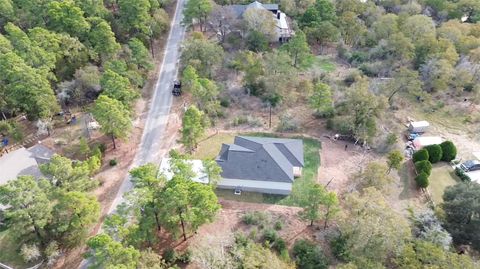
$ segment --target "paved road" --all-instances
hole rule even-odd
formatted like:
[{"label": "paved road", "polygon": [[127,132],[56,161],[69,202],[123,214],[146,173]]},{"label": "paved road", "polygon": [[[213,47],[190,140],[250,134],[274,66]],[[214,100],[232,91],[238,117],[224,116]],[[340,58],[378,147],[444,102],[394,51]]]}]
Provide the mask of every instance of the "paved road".
[{"label": "paved road", "polygon": [[[180,47],[185,35],[185,27],[181,25],[184,3],[188,0],[178,0],[174,17],[171,26],[164,52],[163,62],[160,68],[160,74],[155,86],[154,93],[151,101],[150,106],[138,151],[133,161],[132,168],[150,162],[159,164],[162,157],[159,150],[161,141],[163,140],[167,122],[172,102],[172,97],[171,90],[173,86],[173,81],[176,79],[178,71],[178,65],[180,57]],[[123,195],[132,189],[132,183],[128,175],[124,180],[108,212],[110,213],[114,212],[119,204],[124,201]],[[80,269],[88,268],[89,260],[84,260],[79,267]]]},{"label": "paved road", "polygon": [[[180,24],[183,17],[182,13],[185,0],[178,0],[175,14],[172,21],[171,30],[168,37],[164,53],[163,61],[160,70],[160,74],[155,87],[140,145],[131,168],[148,163],[160,163],[162,157],[159,151],[161,142],[163,138],[173,98],[171,91],[178,72],[178,64],[180,57],[180,47],[185,35],[185,27]],[[132,189],[132,184],[128,176],[122,184],[112,205],[109,212],[115,211],[116,207],[123,202],[123,194]]]}]

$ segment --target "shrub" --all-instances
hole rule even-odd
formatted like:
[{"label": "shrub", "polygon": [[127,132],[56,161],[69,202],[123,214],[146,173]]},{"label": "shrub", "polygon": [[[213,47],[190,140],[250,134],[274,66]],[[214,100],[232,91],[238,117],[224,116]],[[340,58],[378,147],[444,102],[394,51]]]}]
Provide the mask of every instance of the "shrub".
[{"label": "shrub", "polygon": [[285,241],[284,239],[279,237],[275,242],[275,246],[274,244],[275,249],[281,253],[282,251],[287,250],[287,246]]},{"label": "shrub", "polygon": [[113,159],[109,161],[109,165],[112,166],[116,166],[118,163],[116,159]]},{"label": "shrub", "polygon": [[284,132],[289,132],[298,130],[298,125],[299,125],[296,119],[289,113],[285,113],[280,116],[280,121],[277,127],[277,130],[281,132],[286,131]]},{"label": "shrub", "polygon": [[293,255],[298,268],[307,268],[324,269],[328,268],[328,261],[323,252],[321,248],[317,246],[312,242],[303,239],[295,242],[293,249]]},{"label": "shrub", "polygon": [[419,174],[423,172],[429,176],[431,172],[432,168],[432,164],[427,160],[423,160],[421,161],[415,162],[415,168],[418,174]]},{"label": "shrub", "polygon": [[340,235],[336,237],[330,242],[330,245],[333,253],[336,258],[342,261],[348,261],[351,259],[351,255],[348,249],[347,241],[348,239],[346,236]]},{"label": "shrub", "polygon": [[457,150],[454,144],[450,141],[446,141],[440,144],[443,154],[442,157],[442,161],[450,162],[451,161],[455,159],[457,154]]},{"label": "shrub", "polygon": [[440,145],[430,145],[425,147],[425,148],[428,152],[429,157],[429,161],[432,163],[436,163],[440,161],[442,158],[442,149]]},{"label": "shrub", "polygon": [[276,241],[278,238],[278,236],[275,230],[271,229],[266,229],[263,234],[263,239],[272,243]]},{"label": "shrub", "polygon": [[178,256],[175,250],[171,248],[169,248],[165,250],[163,254],[164,260],[168,263],[173,263],[177,260],[177,256]]},{"label": "shrub", "polygon": [[397,135],[394,133],[389,133],[386,138],[386,142],[387,146],[391,146],[397,143],[398,139]]},{"label": "shrub", "polygon": [[221,106],[226,108],[230,106],[230,100],[227,98],[223,98],[220,100],[220,104]]},{"label": "shrub", "polygon": [[429,160],[429,153],[426,149],[422,149],[417,151],[412,155],[412,158],[414,163],[425,160]]},{"label": "shrub", "polygon": [[455,174],[464,182],[470,182],[471,180],[471,179],[463,170],[458,167],[456,167],[455,170]]},{"label": "shrub", "polygon": [[425,172],[421,172],[415,177],[415,181],[416,181],[418,187],[423,188],[424,188],[428,187],[429,183],[428,176]]},{"label": "shrub", "polygon": [[283,225],[281,221],[276,221],[274,225],[274,229],[278,231],[282,229],[283,227]]},{"label": "shrub", "polygon": [[266,218],[266,217],[265,213],[257,211],[252,211],[254,212],[249,212],[245,213],[242,217],[242,220],[245,224],[250,225],[257,225],[264,221]]},{"label": "shrub", "polygon": [[99,150],[100,148],[101,153],[105,153],[105,152],[107,148],[106,144],[102,143],[98,145]]},{"label": "shrub", "polygon": [[191,261],[191,257],[192,255],[191,251],[187,249],[185,252],[180,255],[179,255],[177,260],[178,260],[183,263],[187,264]]},{"label": "shrub", "polygon": [[31,245],[24,244],[23,246],[22,244],[21,250],[20,252],[22,257],[26,262],[30,262],[34,261],[38,259],[42,256],[38,246],[34,245],[35,244]]}]

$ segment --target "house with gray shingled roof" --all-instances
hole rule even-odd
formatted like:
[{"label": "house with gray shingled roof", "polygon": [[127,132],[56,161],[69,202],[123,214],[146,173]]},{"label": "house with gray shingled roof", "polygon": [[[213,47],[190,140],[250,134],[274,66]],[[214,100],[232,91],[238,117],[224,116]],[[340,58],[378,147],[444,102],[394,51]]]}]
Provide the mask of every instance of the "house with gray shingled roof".
[{"label": "house with gray shingled roof", "polygon": [[0,157],[0,185],[5,184],[12,180],[15,180],[18,176],[27,175],[31,175],[37,178],[43,177],[38,166],[48,162],[54,154],[54,151],[53,151],[47,147],[40,144],[37,144],[32,147],[27,149],[23,147],[16,150],[10,152]]},{"label": "house with gray shingled roof", "polygon": [[293,183],[296,177],[300,176],[304,165],[303,141],[299,139],[287,139],[262,137],[236,136],[233,144],[223,144],[216,161],[222,169],[222,178],[218,184],[218,188],[229,189],[237,189],[245,191],[287,195],[291,192]]},{"label": "house with gray shingled roof", "polygon": [[275,29],[276,34],[275,39],[280,42],[285,42],[289,40],[294,34],[294,32],[291,27],[288,18],[285,13],[280,10],[278,4],[263,4],[257,1],[251,3],[246,5],[238,5],[240,4],[233,5],[229,5],[229,6],[238,19],[243,19],[243,15],[246,10],[250,9],[263,10],[269,10],[272,14],[272,20],[274,20],[276,28]]}]

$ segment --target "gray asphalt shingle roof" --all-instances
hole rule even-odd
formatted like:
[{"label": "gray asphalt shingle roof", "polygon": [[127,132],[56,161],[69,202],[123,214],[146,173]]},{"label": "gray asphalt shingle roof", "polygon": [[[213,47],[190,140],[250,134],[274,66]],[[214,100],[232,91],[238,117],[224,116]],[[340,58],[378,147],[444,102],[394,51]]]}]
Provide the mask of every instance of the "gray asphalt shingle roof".
[{"label": "gray asphalt shingle roof", "polygon": [[31,175],[37,178],[41,177],[42,175],[39,169],[38,165],[48,162],[51,157],[53,156],[54,152],[48,148],[42,145],[36,145],[28,149],[23,148],[23,147],[16,150],[8,153],[1,157],[0,158],[0,185],[4,184],[11,180],[13,180],[22,175]]},{"label": "gray asphalt shingle roof", "polygon": [[292,182],[294,178],[293,171],[293,167],[304,167],[303,148],[303,141],[299,139],[288,139],[261,137],[236,136],[233,144],[223,144],[216,162],[223,168],[222,177],[227,178],[273,181],[284,182]]},{"label": "gray asphalt shingle roof", "polygon": [[256,9],[262,8],[270,11],[274,11],[278,10],[279,7],[278,4],[263,4],[257,1],[255,1],[251,3],[246,5],[241,5],[237,4],[233,5],[229,5],[237,16],[237,17],[241,17],[245,11],[249,8],[258,8]]}]

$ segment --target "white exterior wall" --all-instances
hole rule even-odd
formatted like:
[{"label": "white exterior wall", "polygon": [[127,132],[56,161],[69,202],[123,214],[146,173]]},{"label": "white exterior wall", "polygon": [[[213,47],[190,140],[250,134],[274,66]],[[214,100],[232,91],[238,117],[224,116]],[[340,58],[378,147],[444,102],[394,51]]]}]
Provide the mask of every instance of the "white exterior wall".
[{"label": "white exterior wall", "polygon": [[222,178],[218,183],[217,187],[221,189],[239,189],[243,191],[258,192],[263,193],[276,194],[287,195],[291,193],[292,187],[292,183],[281,182],[267,181],[250,180],[236,179]]}]

